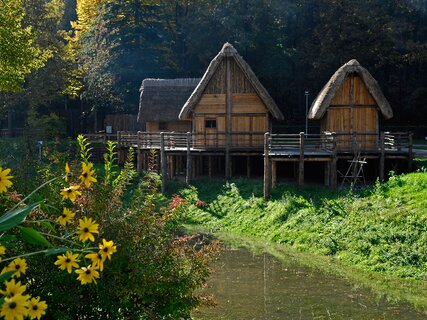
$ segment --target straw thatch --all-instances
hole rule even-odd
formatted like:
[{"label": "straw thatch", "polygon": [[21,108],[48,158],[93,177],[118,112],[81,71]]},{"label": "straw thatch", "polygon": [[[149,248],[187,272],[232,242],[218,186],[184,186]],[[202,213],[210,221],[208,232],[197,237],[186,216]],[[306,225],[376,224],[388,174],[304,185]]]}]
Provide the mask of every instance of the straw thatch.
[{"label": "straw thatch", "polygon": [[150,121],[159,121],[164,122],[173,121],[177,121],[180,110],[189,97],[200,80],[198,79],[188,78],[190,79],[147,79],[143,80],[140,90],[140,101],[138,117],[138,122],[143,123]]},{"label": "straw thatch", "polygon": [[358,74],[363,80],[367,88],[377,104],[381,112],[385,119],[389,119],[393,117],[393,112],[387,100],[384,96],[376,80],[372,76],[367,69],[361,66],[357,60],[353,59],[348,62],[338,69],[326,84],[313,102],[308,115],[309,119],[317,120],[322,118],[326,110],[330,104],[336,93],[343,83],[345,79],[349,74],[354,73]]},{"label": "straw thatch", "polygon": [[229,43],[225,43],[222,49],[211,62],[201,80],[183,107],[179,115],[179,119],[189,119],[192,112],[200,100],[205,89],[225,57],[232,57],[245,75],[273,117],[279,120],[283,120],[283,115],[267,91],[262,85],[251,68],[238,53],[234,47]]}]

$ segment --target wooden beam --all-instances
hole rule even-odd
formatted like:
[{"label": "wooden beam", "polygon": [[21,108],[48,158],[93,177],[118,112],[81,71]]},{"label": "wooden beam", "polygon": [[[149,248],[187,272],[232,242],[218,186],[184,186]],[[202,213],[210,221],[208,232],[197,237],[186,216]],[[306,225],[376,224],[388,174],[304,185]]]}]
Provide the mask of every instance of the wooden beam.
[{"label": "wooden beam", "polygon": [[269,133],[265,133],[264,142],[264,199],[267,200],[270,198],[271,188],[271,169],[269,155]]},{"label": "wooden beam", "polygon": [[325,162],[324,165],[324,182],[325,186],[330,186],[330,176],[331,162]]},{"label": "wooden beam", "polygon": [[187,138],[187,148],[186,175],[186,184],[189,185],[191,181],[192,171],[192,167],[191,148],[191,133],[189,132],[188,131],[186,136]]},{"label": "wooden beam", "polygon": [[138,148],[137,151],[137,173],[140,174],[142,173],[143,167],[143,152],[142,150]]},{"label": "wooden beam", "polygon": [[271,181],[272,187],[273,188],[275,188],[277,184],[277,162],[273,160],[271,161],[272,177]]},{"label": "wooden beam", "polygon": [[299,161],[298,180],[298,186],[303,186],[304,184],[304,132],[300,132],[300,141],[299,146],[300,150],[299,157]]},{"label": "wooden beam", "polygon": [[332,156],[332,160],[330,164],[330,186],[332,189],[336,189],[337,185],[337,138],[335,134],[333,134],[333,145]]},{"label": "wooden beam", "polygon": [[161,167],[162,187],[162,192],[166,192],[167,182],[168,168],[166,152],[165,151],[165,147],[164,134],[165,133],[161,132],[160,137],[160,157]]},{"label": "wooden beam", "polygon": [[408,146],[408,172],[411,172],[413,169],[413,134],[414,133],[410,132],[408,138],[409,139]]},{"label": "wooden beam", "polygon": [[213,169],[212,156],[208,156],[208,177],[211,178],[212,178],[213,174]]},{"label": "wooden beam", "polygon": [[380,182],[384,182],[385,168],[385,145],[384,140],[385,142],[385,137],[384,132],[381,132],[380,137],[380,150],[379,169],[379,178]]},{"label": "wooden beam", "polygon": [[232,120],[231,116],[232,112],[232,103],[231,80],[231,61],[229,57],[226,60],[226,120],[227,124],[226,125],[226,142],[225,165],[225,178],[228,179],[231,177],[231,168],[230,149],[232,141],[231,142]]},{"label": "wooden beam", "polygon": [[250,178],[251,176],[251,158],[252,157],[248,156],[245,158],[247,159],[246,164],[246,168],[247,178]]}]

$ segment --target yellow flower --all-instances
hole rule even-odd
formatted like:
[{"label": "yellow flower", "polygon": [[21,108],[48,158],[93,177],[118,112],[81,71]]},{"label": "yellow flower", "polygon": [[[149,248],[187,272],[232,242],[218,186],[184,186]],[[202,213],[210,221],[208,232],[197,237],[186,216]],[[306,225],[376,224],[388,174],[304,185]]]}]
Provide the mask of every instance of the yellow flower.
[{"label": "yellow flower", "polygon": [[0,245],[0,262],[2,259],[1,255],[4,255],[6,252],[6,248],[4,246]]},{"label": "yellow flower", "polygon": [[93,242],[95,241],[95,239],[93,235],[93,233],[99,233],[98,228],[99,225],[95,223],[95,221],[90,218],[84,217],[83,219],[79,219],[79,229],[78,233],[79,235],[79,239],[83,242],[89,240]]},{"label": "yellow flower", "polygon": [[41,297],[36,297],[38,298],[31,298],[31,299],[28,303],[28,316],[32,319],[41,319],[42,315],[46,314],[47,305],[45,301],[39,301]]},{"label": "yellow flower", "polygon": [[21,295],[25,292],[26,288],[26,286],[25,285],[21,285],[21,281],[15,282],[15,279],[11,279],[10,281],[6,281],[5,283],[6,287],[6,290],[0,290],[0,293],[3,295],[12,297],[13,296],[18,294]]},{"label": "yellow flower", "polygon": [[25,274],[26,272],[27,267],[26,260],[21,258],[17,258],[11,262],[7,267],[4,267],[1,273],[2,274],[3,274],[10,271],[13,272],[14,272],[13,277],[17,276],[16,277],[18,278],[22,275],[20,274]]},{"label": "yellow flower", "polygon": [[74,202],[77,196],[81,195],[80,191],[77,190],[81,187],[77,185],[72,186],[62,189],[61,193],[59,193],[63,196],[63,200],[70,199],[71,202]]},{"label": "yellow flower", "polygon": [[111,241],[107,241],[104,238],[102,241],[103,243],[98,245],[100,250],[99,253],[101,253],[104,258],[104,261],[107,257],[110,261],[111,259],[111,255],[116,252],[117,252],[117,248],[112,240]]},{"label": "yellow flower", "polygon": [[2,170],[1,166],[0,168],[0,193],[2,193],[6,192],[9,187],[12,186],[13,183],[9,180],[13,178],[13,176],[7,175],[10,173],[11,169],[7,168],[9,169]]},{"label": "yellow flower", "polygon": [[81,183],[85,183],[85,185],[88,189],[89,188],[92,182],[97,182],[97,180],[94,176],[94,171],[92,168],[92,163],[88,163],[82,162],[82,172],[79,178],[81,181]]},{"label": "yellow flower", "polygon": [[1,308],[0,316],[4,316],[4,320],[23,320],[28,314],[28,310],[27,308],[28,304],[27,300],[29,296],[23,296],[19,294],[10,297],[6,297]]},{"label": "yellow flower", "polygon": [[70,168],[68,164],[68,161],[65,166],[65,176],[64,178],[66,182],[68,182],[68,178],[71,176],[71,172]]},{"label": "yellow flower", "polygon": [[67,208],[64,208],[63,211],[62,215],[57,218],[56,221],[61,224],[65,226],[66,224],[71,222],[75,215],[72,211]]},{"label": "yellow flower", "polygon": [[100,271],[103,271],[104,267],[105,256],[104,258],[101,253],[90,253],[85,256],[85,258],[87,258],[91,260],[94,267],[95,268],[99,268]]},{"label": "yellow flower", "polygon": [[83,285],[94,282],[96,285],[96,278],[99,278],[99,273],[95,268],[90,265],[87,267],[82,267],[82,268],[75,271],[79,276],[77,278],[81,283]]},{"label": "yellow flower", "polygon": [[73,254],[72,252],[68,251],[63,255],[57,256],[58,260],[53,264],[57,265],[62,270],[63,270],[67,269],[68,273],[72,273],[72,267],[79,268],[79,266],[77,262],[79,262],[78,258],[77,260],[78,254]]}]

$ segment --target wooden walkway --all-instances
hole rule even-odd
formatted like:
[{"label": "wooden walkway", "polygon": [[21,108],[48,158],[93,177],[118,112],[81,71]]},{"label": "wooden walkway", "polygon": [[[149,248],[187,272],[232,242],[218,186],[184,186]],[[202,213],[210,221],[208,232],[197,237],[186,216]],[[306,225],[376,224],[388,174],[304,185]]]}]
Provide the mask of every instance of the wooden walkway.
[{"label": "wooden walkway", "polygon": [[[380,135],[370,134],[350,134],[336,133],[306,134],[302,132],[298,134],[281,134],[236,132],[231,134],[221,133],[208,134],[204,133],[186,133],[166,132],[158,133],[121,131],[116,134],[119,153],[119,163],[124,163],[125,150],[131,147],[137,149],[137,170],[141,172],[146,165],[148,153],[155,149],[158,154],[164,189],[166,188],[168,176],[173,176],[177,163],[173,157],[185,159],[186,164],[185,171],[187,184],[194,177],[193,164],[197,156],[209,156],[208,166],[210,177],[212,170],[212,156],[225,156],[225,175],[228,179],[231,175],[229,162],[232,156],[247,156],[248,177],[250,172],[250,156],[264,156],[264,197],[269,198],[271,188],[275,186],[277,181],[277,166],[279,162],[293,162],[298,164],[298,185],[302,186],[304,182],[304,163],[309,162],[318,162],[324,164],[325,172],[325,184],[332,188],[337,187],[337,160],[342,159],[351,161],[357,151],[365,159],[378,159],[379,165],[379,180],[384,181],[384,164],[386,159],[407,159],[409,171],[412,167],[413,151],[412,134],[403,132],[392,133],[383,131]],[[101,137],[94,135],[87,135],[90,139],[99,138],[103,141],[113,137],[105,135]],[[226,149],[226,141],[231,142]]]}]

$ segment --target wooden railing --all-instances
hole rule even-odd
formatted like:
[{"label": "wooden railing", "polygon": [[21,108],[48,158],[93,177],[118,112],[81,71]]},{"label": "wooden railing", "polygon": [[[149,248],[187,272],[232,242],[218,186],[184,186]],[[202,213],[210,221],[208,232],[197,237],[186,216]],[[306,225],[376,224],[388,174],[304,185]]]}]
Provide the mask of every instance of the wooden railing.
[{"label": "wooden railing", "polygon": [[[204,150],[227,149],[227,143],[230,149],[261,150],[265,147],[265,133],[261,132],[234,132],[230,134],[223,132],[210,133],[206,132],[181,133],[175,132],[163,132],[165,133],[119,131],[117,135],[113,134],[87,134],[86,136],[93,141],[99,141],[116,140],[120,147],[135,147],[141,149],[161,149],[162,134],[165,150],[177,150],[190,148],[196,150]],[[302,145],[304,150],[308,150],[312,151],[316,150],[344,152],[353,152],[357,151],[366,152],[405,152],[412,153],[412,134],[405,132],[384,132],[380,134],[364,133],[334,133],[326,132],[319,134],[268,134],[267,145],[269,151],[280,150],[302,150]]]}]

